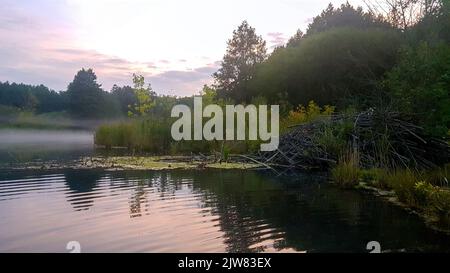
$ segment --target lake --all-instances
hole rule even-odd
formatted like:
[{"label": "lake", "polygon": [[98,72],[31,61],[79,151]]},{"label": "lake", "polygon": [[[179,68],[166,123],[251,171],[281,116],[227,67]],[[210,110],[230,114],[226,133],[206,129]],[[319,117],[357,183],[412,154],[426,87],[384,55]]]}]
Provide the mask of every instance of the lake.
[{"label": "lake", "polygon": [[[70,132],[58,132],[50,142],[37,138],[15,138],[21,141],[14,141],[4,133],[0,151],[2,166],[0,170],[0,252],[70,252],[65,247],[70,240],[79,242],[82,252],[354,252],[368,252],[365,245],[370,241],[378,241],[383,251],[440,252],[450,252],[450,237],[427,228],[418,217],[369,194],[357,191],[339,189],[328,182],[326,177],[318,175],[301,175],[297,177],[279,177],[267,172],[233,170],[112,171],[94,170],[60,170],[56,171],[16,170],[8,167],[10,163],[16,166],[31,161],[52,161],[98,153],[93,148],[91,138],[77,133],[70,138]],[[57,135],[66,136],[59,141]]]}]

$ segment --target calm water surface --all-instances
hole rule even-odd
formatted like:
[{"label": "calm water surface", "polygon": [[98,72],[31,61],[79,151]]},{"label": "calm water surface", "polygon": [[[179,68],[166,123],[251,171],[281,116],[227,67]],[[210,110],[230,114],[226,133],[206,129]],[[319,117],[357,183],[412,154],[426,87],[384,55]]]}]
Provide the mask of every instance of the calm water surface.
[{"label": "calm water surface", "polygon": [[[110,172],[95,170],[37,171],[12,170],[4,166],[0,171],[0,252],[67,252],[66,245],[69,241],[80,241],[82,252],[293,252],[301,251],[314,252],[367,252],[366,245],[368,241],[379,241],[383,250],[398,251],[450,251],[450,237],[431,231],[415,216],[367,194],[355,191],[344,191],[330,185],[324,178],[315,176],[289,177],[276,177],[268,173],[228,170],[180,171],[126,171]],[[58,157],[68,157],[70,146],[74,148],[71,156],[77,156],[80,150],[76,149],[77,145],[67,145]],[[92,146],[85,142],[86,153],[92,153]],[[53,148],[53,153],[43,153],[54,158],[59,155]],[[3,152],[0,144],[0,155],[8,156],[3,145]],[[39,160],[35,153],[31,160]]]}]

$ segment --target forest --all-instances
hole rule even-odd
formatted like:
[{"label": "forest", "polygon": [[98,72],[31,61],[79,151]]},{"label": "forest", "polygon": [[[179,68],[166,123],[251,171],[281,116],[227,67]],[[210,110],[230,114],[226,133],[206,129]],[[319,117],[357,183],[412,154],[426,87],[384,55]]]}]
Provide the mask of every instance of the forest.
[{"label": "forest", "polygon": [[[247,21],[243,21],[233,33],[218,71],[212,75],[215,84],[203,88],[199,93],[207,103],[229,104],[280,104],[282,132],[292,125],[308,121],[316,116],[336,112],[343,113],[364,111],[371,108],[399,113],[413,123],[423,128],[425,134],[445,140],[449,138],[450,108],[449,90],[450,86],[450,35],[449,0],[423,1],[369,1],[368,8],[354,7],[347,3],[335,8],[331,4],[312,20],[305,32],[300,30],[283,46],[279,46],[269,53],[265,41]],[[121,146],[158,153],[169,153],[181,144],[165,140],[169,131],[167,124],[172,106],[181,103],[191,105],[192,98],[157,95],[141,74],[133,74],[133,86],[113,86],[110,91],[105,91],[99,83],[94,70],[82,68],[74,77],[65,91],[56,92],[42,85],[35,86],[5,82],[0,82],[0,108],[3,126],[51,125],[53,118],[64,119],[63,125],[72,124],[73,120],[82,121],[94,128],[103,122],[107,124],[98,128],[97,142],[106,146]],[[189,144],[179,152],[214,150],[218,143]],[[248,150],[255,145],[246,143],[233,150],[240,152]],[[380,8],[383,3],[388,5],[389,9]]]},{"label": "forest", "polygon": [[[393,6],[388,12],[379,12],[374,1],[367,12],[361,7],[355,8],[348,3],[338,7],[329,6],[313,19],[304,33],[300,30],[283,46],[276,47],[271,54],[267,53],[266,43],[245,20],[235,31],[230,40],[220,68],[213,76],[215,81],[213,86],[206,86],[200,92],[214,102],[257,103],[279,104],[285,117],[311,102],[321,106],[328,105],[335,106],[337,111],[364,110],[372,107],[387,108],[411,115],[415,123],[426,128],[427,132],[437,137],[446,138],[449,133],[450,104],[448,91],[449,87],[449,13],[448,0],[433,1],[385,1]],[[23,112],[50,116],[54,113],[72,119],[106,120],[125,119],[132,117],[165,117],[174,104],[181,102],[189,103],[189,99],[158,95],[152,89],[150,84],[146,85],[142,76],[134,74],[132,86],[114,86],[109,92],[102,89],[93,70],[83,68],[76,75],[65,91],[56,92],[42,85],[35,86],[5,82],[0,82],[0,107],[3,118]],[[401,4],[408,7],[400,10]]]}]

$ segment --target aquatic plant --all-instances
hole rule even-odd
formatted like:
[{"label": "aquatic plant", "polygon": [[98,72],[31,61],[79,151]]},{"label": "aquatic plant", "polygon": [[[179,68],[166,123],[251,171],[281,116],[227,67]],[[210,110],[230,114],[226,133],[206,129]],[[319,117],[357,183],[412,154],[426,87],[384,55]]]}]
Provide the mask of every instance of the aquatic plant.
[{"label": "aquatic plant", "polygon": [[350,188],[355,186],[359,184],[360,173],[361,173],[359,166],[359,155],[357,151],[348,151],[342,155],[340,159],[338,164],[331,170],[331,174],[334,182],[338,184],[341,188]]}]

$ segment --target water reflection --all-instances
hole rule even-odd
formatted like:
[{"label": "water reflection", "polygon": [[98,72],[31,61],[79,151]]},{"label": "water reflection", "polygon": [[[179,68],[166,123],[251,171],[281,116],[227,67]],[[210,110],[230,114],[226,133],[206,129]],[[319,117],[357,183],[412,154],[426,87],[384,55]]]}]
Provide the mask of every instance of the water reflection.
[{"label": "water reflection", "polygon": [[187,251],[270,252],[303,251],[314,252],[339,251],[365,252],[365,243],[374,240],[381,242],[383,249],[397,251],[449,251],[450,242],[448,237],[434,232],[427,228],[414,216],[370,196],[352,191],[343,191],[329,185],[320,177],[305,176],[296,179],[274,177],[263,173],[236,171],[162,171],[106,172],[95,170],[69,170],[62,172],[40,172],[12,171],[0,173],[0,251],[64,251],[65,241],[80,240],[85,251],[131,251],[170,252]]},{"label": "water reflection", "polygon": [[68,202],[72,205],[75,210],[85,210],[92,206],[96,195],[88,194],[94,190],[94,189],[101,177],[101,175],[98,171],[94,170],[87,170],[83,171],[73,170],[69,170],[64,172],[65,184],[69,190],[66,193],[66,198]]}]

